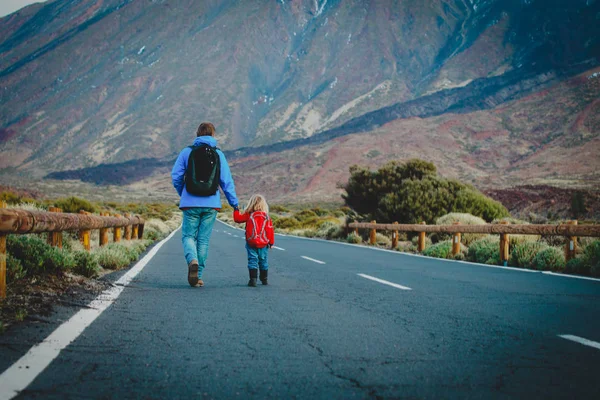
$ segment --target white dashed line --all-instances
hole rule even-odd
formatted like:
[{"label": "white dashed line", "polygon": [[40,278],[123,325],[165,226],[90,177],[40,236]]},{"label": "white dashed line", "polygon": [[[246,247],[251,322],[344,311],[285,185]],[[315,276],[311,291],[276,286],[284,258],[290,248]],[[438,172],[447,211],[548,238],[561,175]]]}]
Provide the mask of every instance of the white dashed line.
[{"label": "white dashed line", "polygon": [[304,256],[300,256],[303,258],[310,261],[320,264],[326,264],[325,262],[318,260],[308,257]]},{"label": "white dashed line", "polygon": [[387,285],[403,290],[412,290],[411,288],[404,286],[391,282],[383,280],[378,278],[363,274],[357,274],[357,275],[370,280]]},{"label": "white dashed line", "polygon": [[564,339],[576,342],[583,345],[595,348],[599,350],[600,350],[600,343],[592,341],[587,339],[572,335],[560,335],[558,336]]},{"label": "white dashed line", "polygon": [[285,249],[277,246],[272,246],[272,248],[282,251],[285,251]]}]

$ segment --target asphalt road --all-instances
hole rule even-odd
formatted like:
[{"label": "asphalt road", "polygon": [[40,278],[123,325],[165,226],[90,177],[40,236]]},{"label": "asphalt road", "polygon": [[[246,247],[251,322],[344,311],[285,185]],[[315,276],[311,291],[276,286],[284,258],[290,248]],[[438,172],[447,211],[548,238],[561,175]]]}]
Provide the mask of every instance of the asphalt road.
[{"label": "asphalt road", "polygon": [[559,337],[570,334],[598,343],[600,339],[600,282],[444,261],[322,241],[276,236],[276,249],[270,250],[270,286],[248,287],[243,233],[218,222],[213,233],[203,288],[189,288],[179,232],[164,245],[110,306],[61,353],[17,398],[135,398],[154,399],[177,398],[330,398],[341,399],[366,398],[600,398],[600,349]]}]

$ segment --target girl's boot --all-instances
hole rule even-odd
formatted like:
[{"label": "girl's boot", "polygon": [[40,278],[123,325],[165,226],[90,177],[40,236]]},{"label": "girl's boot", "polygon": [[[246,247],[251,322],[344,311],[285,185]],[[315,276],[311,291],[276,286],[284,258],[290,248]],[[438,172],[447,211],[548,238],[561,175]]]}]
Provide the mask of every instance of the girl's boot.
[{"label": "girl's boot", "polygon": [[260,281],[261,281],[263,285],[268,285],[268,270],[265,270],[261,269],[260,272]]},{"label": "girl's boot", "polygon": [[249,269],[249,275],[250,279],[248,283],[248,286],[252,287],[256,287],[257,286],[257,282],[258,270],[256,269]]}]

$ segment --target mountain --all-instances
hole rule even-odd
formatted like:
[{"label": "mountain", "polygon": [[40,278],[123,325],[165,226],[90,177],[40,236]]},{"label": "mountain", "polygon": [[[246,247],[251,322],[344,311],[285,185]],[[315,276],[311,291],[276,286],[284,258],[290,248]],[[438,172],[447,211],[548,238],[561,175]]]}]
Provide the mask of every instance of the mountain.
[{"label": "mountain", "polygon": [[[164,172],[179,150],[190,142],[199,123],[208,119],[217,125],[219,143],[241,169],[243,177],[277,196],[334,198],[330,185],[345,175],[348,163],[362,160],[375,165],[388,159],[418,156],[435,161],[443,172],[483,186],[508,186],[535,171],[533,178],[563,185],[597,186],[598,156],[598,86],[591,77],[600,63],[600,0],[411,0],[401,1],[283,0],[56,0],[30,6],[0,20],[0,181],[20,181],[45,177],[85,179],[103,183],[140,185],[143,179],[165,180]],[[335,157],[323,149],[336,149],[340,156],[337,177],[324,179]],[[565,161],[566,155],[580,158],[582,170],[571,171],[569,162],[549,163],[547,156]],[[272,166],[267,177],[251,162]],[[344,142],[350,149],[339,150]]]}]

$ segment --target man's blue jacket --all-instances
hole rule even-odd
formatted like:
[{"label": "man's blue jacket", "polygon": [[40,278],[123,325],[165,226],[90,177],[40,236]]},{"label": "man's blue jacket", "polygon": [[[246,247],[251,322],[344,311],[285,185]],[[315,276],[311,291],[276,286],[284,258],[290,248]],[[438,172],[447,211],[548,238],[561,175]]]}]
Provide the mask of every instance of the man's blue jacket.
[{"label": "man's blue jacket", "polygon": [[[218,209],[222,207],[221,200],[219,191],[215,194],[211,196],[196,196],[188,193],[185,187],[184,177],[187,167],[188,159],[192,149],[186,146],[180,153],[173,167],[171,174],[173,185],[181,197],[179,206],[180,208],[195,207],[206,207]],[[220,187],[224,193],[229,204],[233,207],[237,207],[239,202],[236,195],[234,183],[229,166],[225,157],[221,150],[217,150],[220,160]],[[198,146],[202,144],[207,144],[213,147],[217,147],[217,141],[212,136],[200,136],[195,139],[193,145]]]}]

